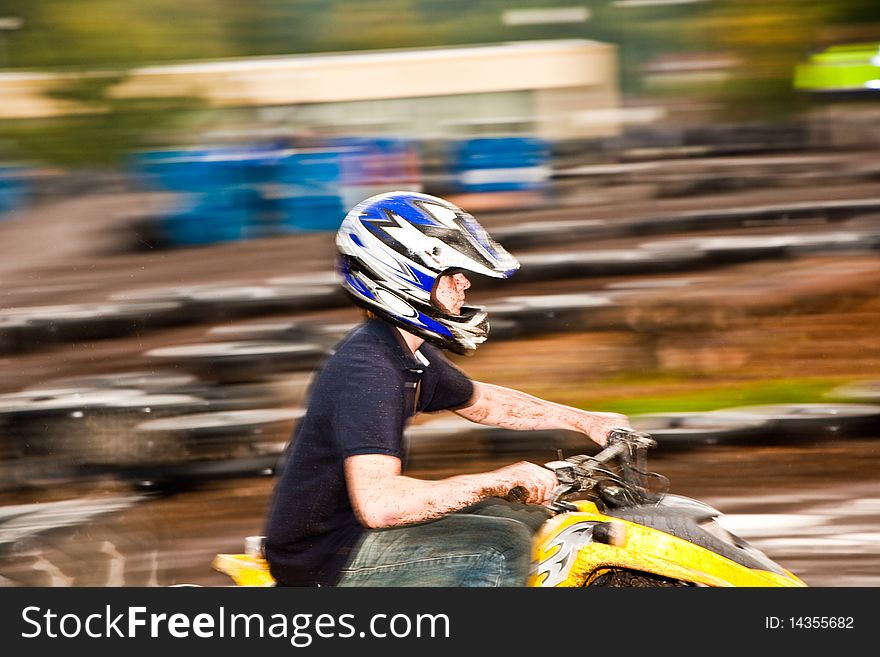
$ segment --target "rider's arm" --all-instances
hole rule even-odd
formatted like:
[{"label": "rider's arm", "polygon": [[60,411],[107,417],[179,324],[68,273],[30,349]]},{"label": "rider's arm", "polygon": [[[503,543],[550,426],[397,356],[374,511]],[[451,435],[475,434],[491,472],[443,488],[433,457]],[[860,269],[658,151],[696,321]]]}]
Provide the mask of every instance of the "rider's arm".
[{"label": "rider's arm", "polygon": [[454,410],[458,415],[477,423],[516,430],[564,429],[581,432],[600,445],[606,445],[608,430],[617,427],[629,427],[629,422],[625,415],[614,413],[604,413],[587,411],[548,401],[514,390],[500,386],[475,381],[473,394],[470,402],[467,406]]},{"label": "rider's arm", "polygon": [[345,476],[353,509],[362,524],[370,528],[383,528],[411,524],[438,518],[488,497],[505,495],[516,486],[523,486],[529,494],[527,502],[540,503],[547,499],[557,484],[556,477],[551,471],[531,463],[520,462],[489,472],[461,475],[439,480],[422,480],[401,475],[401,459],[385,454],[362,454],[345,458]]}]

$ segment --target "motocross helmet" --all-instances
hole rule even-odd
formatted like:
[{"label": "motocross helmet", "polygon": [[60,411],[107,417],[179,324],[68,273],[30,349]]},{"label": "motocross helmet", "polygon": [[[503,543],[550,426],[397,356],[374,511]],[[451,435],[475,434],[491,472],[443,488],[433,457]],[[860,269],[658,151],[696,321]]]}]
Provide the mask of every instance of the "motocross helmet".
[{"label": "motocross helmet", "polygon": [[462,306],[458,314],[446,312],[433,303],[432,294],[439,276],[461,272],[469,272],[496,278],[507,278],[519,268],[518,261],[490,237],[470,214],[444,199],[416,192],[396,191],[373,196],[356,205],[346,216],[337,232],[336,243],[340,255],[339,266],[343,287],[355,303],[393,324],[442,348],[461,354],[469,354],[486,339],[489,328],[487,312],[482,307]]}]

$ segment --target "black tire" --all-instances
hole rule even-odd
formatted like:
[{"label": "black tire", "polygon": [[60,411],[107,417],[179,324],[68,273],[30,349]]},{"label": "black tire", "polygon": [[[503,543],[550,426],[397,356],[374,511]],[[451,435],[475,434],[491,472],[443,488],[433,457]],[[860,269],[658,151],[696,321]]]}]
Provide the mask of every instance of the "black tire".
[{"label": "black tire", "polygon": [[685,587],[691,585],[680,580],[669,579],[649,573],[624,569],[609,569],[594,579],[588,586],[595,587],[634,588],[652,588]]},{"label": "black tire", "polygon": [[235,341],[231,342],[213,342],[181,345],[154,349],[145,353],[148,358],[158,358],[173,359],[180,367],[189,371],[205,381],[226,384],[260,382],[277,375],[311,371],[318,367],[325,358],[327,349],[321,345],[309,343],[269,341]]},{"label": "black tire", "polygon": [[825,441],[830,438],[875,437],[880,429],[880,404],[820,403],[802,403],[800,404],[775,404],[735,407],[722,409],[717,412],[733,419],[738,417],[744,420],[763,418],[767,423],[767,439],[763,442],[770,443],[789,441]]},{"label": "black tire", "polygon": [[[569,331],[598,330],[619,326],[623,320],[623,311],[605,294],[582,293],[576,294],[544,295],[511,297],[501,300],[501,307],[516,308],[514,318],[523,335],[542,333]],[[509,314],[504,319],[512,319]]]},{"label": "black tire", "polygon": [[[262,455],[277,456],[282,452],[292,433],[293,428],[305,413],[303,409],[287,409],[262,408],[233,411],[198,413],[161,418],[140,423],[135,429],[142,442],[181,445],[186,455],[176,463],[212,460],[239,459]],[[160,461],[154,461],[160,465],[165,465]],[[141,464],[150,465],[142,460]]]},{"label": "black tire", "polygon": [[187,387],[195,385],[198,381],[195,376],[170,370],[153,370],[129,371],[52,379],[28,388],[22,392],[32,391],[36,393],[45,389],[86,389],[107,390],[120,389],[137,390],[144,393],[157,394],[179,393],[188,395]]},{"label": "black tire", "polygon": [[187,300],[200,308],[205,316],[216,321],[274,314],[334,308],[344,305],[345,300],[338,287],[328,286],[317,286],[289,288],[274,286],[216,286],[195,290],[188,295]]},{"label": "black tire", "polygon": [[628,276],[700,269],[706,266],[706,256],[699,250],[690,248],[662,250],[658,248],[642,249],[589,250],[573,252],[528,254],[519,257],[522,267],[517,276],[520,282],[531,282],[563,279],[611,276]]},{"label": "black tire", "polygon": [[631,418],[634,428],[650,433],[657,442],[657,449],[666,452],[676,450],[684,450],[708,445],[725,444],[744,444],[753,441],[766,434],[769,421],[760,417],[727,417],[722,410],[704,413],[696,412],[676,412],[643,414],[635,415]]},{"label": "black tire", "polygon": [[297,322],[289,319],[279,320],[268,320],[262,320],[231,324],[221,324],[209,330],[208,335],[219,340],[283,341],[301,341],[311,337],[305,329]]}]

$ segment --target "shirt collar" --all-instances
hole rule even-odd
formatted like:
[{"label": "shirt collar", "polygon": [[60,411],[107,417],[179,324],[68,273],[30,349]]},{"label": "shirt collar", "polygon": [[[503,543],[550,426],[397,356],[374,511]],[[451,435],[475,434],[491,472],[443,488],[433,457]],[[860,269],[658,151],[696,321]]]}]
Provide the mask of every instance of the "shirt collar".
[{"label": "shirt collar", "polygon": [[384,342],[390,345],[391,349],[402,370],[416,370],[421,371],[431,363],[419,349],[414,356],[410,350],[403,337],[394,325],[380,319],[371,319],[366,322],[367,331],[369,330]]}]

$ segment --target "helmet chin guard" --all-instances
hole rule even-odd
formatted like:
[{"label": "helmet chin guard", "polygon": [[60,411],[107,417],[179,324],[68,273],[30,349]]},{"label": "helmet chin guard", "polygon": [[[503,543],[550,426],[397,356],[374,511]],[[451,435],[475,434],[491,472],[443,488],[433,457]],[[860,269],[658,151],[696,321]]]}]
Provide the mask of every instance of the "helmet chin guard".
[{"label": "helmet chin guard", "polygon": [[455,205],[437,197],[413,192],[390,192],[369,198],[354,207],[342,222],[336,238],[343,286],[354,302],[395,325],[440,347],[461,354],[470,354],[487,338],[489,327],[487,312],[481,307],[463,306],[458,314],[443,311],[432,301],[432,293],[439,277],[461,271],[506,279],[520,267],[518,261],[489,236],[471,215]]}]

